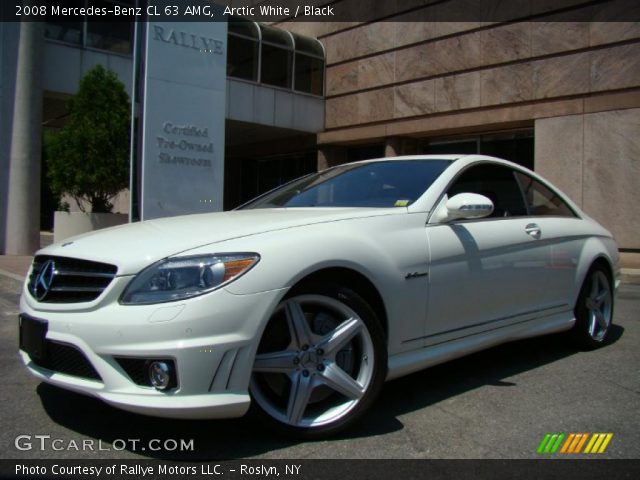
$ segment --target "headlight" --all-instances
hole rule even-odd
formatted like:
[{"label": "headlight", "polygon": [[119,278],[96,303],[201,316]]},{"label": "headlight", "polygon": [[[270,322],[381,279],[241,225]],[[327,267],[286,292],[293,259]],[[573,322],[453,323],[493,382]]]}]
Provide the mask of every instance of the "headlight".
[{"label": "headlight", "polygon": [[139,273],[127,287],[120,300],[120,304],[150,304],[175,301],[198,296],[216,289],[236,279],[253,267],[259,261],[260,257],[257,253],[234,253],[230,254],[221,254],[178,257],[166,259],[156,263]]}]

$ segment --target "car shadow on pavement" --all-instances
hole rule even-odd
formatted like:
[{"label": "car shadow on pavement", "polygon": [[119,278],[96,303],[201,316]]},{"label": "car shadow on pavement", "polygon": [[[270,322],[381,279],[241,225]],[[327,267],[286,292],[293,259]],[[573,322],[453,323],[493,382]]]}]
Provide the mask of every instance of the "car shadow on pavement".
[{"label": "car shadow on pavement", "polygon": [[[208,420],[186,420],[157,418],[127,412],[113,407],[95,398],[78,394],[41,382],[36,389],[47,415],[56,423],[85,437],[101,440],[106,449],[116,440],[125,440],[127,450],[145,457],[170,460],[187,460],[230,459],[254,456],[269,451],[287,447],[295,443],[283,437],[278,437],[252,418],[252,414],[238,419]],[[167,440],[175,440],[179,443],[181,439],[187,442],[193,439],[195,448],[191,451],[170,451],[163,448],[154,452],[147,447],[143,452],[140,448],[148,444],[151,439],[158,448]],[[132,449],[130,439],[139,440],[138,448]]]},{"label": "car shadow on pavement", "polygon": [[[52,421],[68,429],[106,444],[121,439],[140,439],[135,453],[144,457],[167,460],[199,460],[228,459],[252,457],[296,445],[299,441],[286,438],[261,424],[251,413],[244,418],[225,420],[178,420],[154,418],[122,411],[93,398],[73,393],[42,382],[37,388],[44,409]],[[565,335],[550,335],[506,344],[412,374],[387,383],[380,396],[361,421],[336,438],[348,439],[382,435],[405,428],[398,418],[404,414],[424,408],[468,391],[488,385],[509,387],[515,385],[508,378],[578,353],[578,349],[571,346]],[[153,439],[156,445],[162,445],[165,440],[194,440],[194,451],[140,450],[141,446]],[[615,343],[622,335],[625,329],[615,324],[611,329],[609,343]],[[127,441],[126,450],[131,450]]]},{"label": "car shadow on pavement", "polygon": [[[358,427],[347,432],[350,438],[381,434],[392,429],[398,422],[397,417],[435,404],[468,391],[488,385],[503,387],[512,387],[517,385],[506,379],[551,363],[581,352],[571,341],[566,333],[542,336],[508,343],[423,370],[387,383],[377,402],[373,406],[369,413],[369,421],[360,423]],[[624,331],[623,327],[613,324],[611,328],[605,349],[620,339]]]}]

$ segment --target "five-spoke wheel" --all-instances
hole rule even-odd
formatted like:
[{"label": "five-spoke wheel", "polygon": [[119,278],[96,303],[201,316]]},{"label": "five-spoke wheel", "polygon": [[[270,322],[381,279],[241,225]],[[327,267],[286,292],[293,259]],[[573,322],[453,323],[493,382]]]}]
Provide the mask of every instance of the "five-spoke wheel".
[{"label": "five-spoke wheel", "polygon": [[361,298],[352,291],[339,287],[323,287],[316,293],[305,293],[290,297],[281,302],[267,325],[255,358],[250,389],[253,398],[262,411],[288,429],[302,433],[335,431],[350,423],[379,390],[386,371],[386,354],[380,328],[374,313]]},{"label": "five-spoke wheel", "polygon": [[609,333],[613,315],[613,292],[611,282],[607,272],[602,266],[596,265],[591,269],[586,277],[575,307],[576,324],[573,330],[573,337],[581,347],[589,349],[596,348],[605,343]]}]

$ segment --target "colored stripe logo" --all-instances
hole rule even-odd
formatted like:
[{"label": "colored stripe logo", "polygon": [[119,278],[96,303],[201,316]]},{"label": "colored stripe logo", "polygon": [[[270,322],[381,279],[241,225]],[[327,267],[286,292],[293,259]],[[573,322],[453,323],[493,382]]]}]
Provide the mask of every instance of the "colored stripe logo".
[{"label": "colored stripe logo", "polygon": [[604,453],[613,436],[613,433],[571,433],[567,434],[563,433],[547,433],[540,443],[537,449],[537,454],[553,454],[557,453],[566,454],[577,454],[581,453],[588,454],[600,454]]},{"label": "colored stripe logo", "polygon": [[607,447],[613,436],[613,433],[600,433],[593,435],[586,447],[584,453],[603,453]]}]

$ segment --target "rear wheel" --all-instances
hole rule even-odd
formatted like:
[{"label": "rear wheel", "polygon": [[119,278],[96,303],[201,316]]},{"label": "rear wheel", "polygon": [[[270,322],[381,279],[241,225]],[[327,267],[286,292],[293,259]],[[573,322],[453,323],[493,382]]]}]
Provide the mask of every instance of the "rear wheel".
[{"label": "rear wheel", "polygon": [[572,334],[575,341],[580,347],[587,349],[595,349],[606,343],[612,322],[614,301],[611,281],[607,271],[600,265],[594,265],[586,277],[574,310],[576,321]]},{"label": "rear wheel", "polygon": [[361,297],[351,290],[339,286],[319,285],[285,299],[280,303],[267,325],[254,362],[250,390],[254,402],[268,419],[290,433],[306,437],[317,437],[337,432],[355,421],[372,402],[380,390],[386,375],[386,354],[385,341],[376,315]]}]

